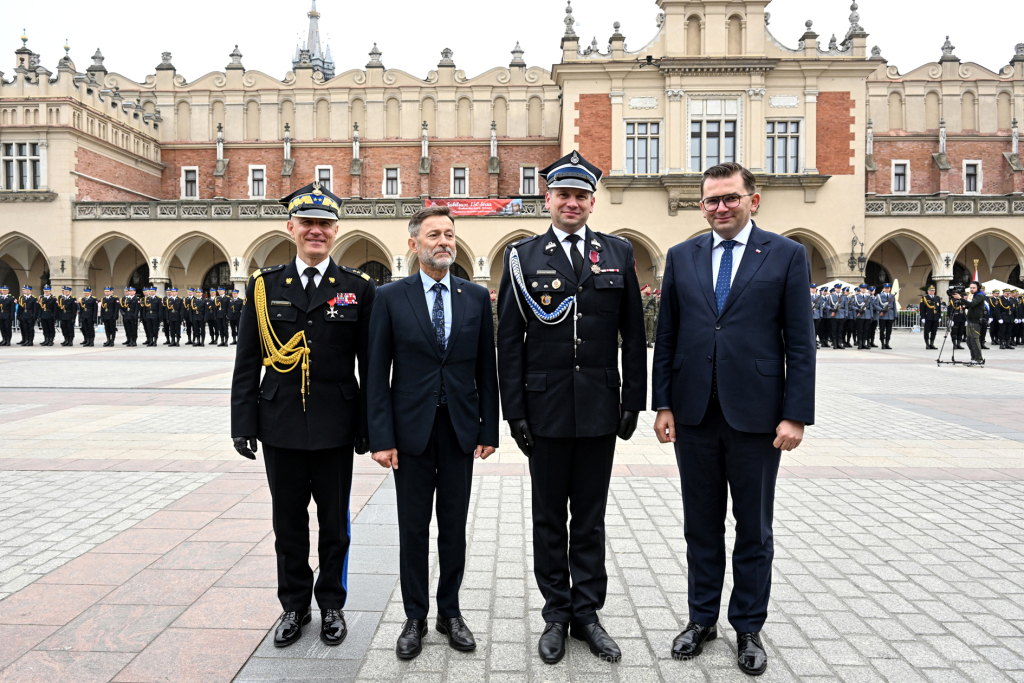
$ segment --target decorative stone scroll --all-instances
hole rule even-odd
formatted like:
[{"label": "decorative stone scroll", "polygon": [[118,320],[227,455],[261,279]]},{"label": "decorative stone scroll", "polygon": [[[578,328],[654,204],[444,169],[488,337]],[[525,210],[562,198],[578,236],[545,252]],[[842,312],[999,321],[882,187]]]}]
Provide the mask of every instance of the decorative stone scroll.
[{"label": "decorative stone scroll", "polygon": [[769,106],[772,108],[797,108],[799,104],[799,97],[795,95],[777,95],[769,97]]},{"label": "decorative stone scroll", "polygon": [[658,98],[653,96],[644,96],[640,97],[630,97],[628,105],[630,109],[656,109],[658,106]]}]

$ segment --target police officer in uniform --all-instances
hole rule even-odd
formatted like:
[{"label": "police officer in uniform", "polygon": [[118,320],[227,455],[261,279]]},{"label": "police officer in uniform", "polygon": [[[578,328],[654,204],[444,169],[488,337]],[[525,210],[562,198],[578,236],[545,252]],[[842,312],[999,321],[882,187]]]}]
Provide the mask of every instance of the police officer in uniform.
[{"label": "police officer in uniform", "polygon": [[170,294],[164,302],[164,313],[168,328],[169,338],[169,345],[173,347],[180,347],[181,322],[184,310],[184,301],[177,296],[178,292],[177,288],[173,287],[170,290]]},{"label": "police officer in uniform", "polygon": [[843,304],[845,312],[845,316],[843,326],[843,344],[844,348],[852,348],[853,344],[851,342],[854,336],[855,330],[855,314],[854,299],[855,289],[844,287],[842,290]]},{"label": "police officer in uniform", "polygon": [[139,321],[142,311],[141,303],[139,299],[136,295],[136,290],[130,285],[125,288],[125,296],[121,299],[120,304],[123,324],[126,335],[126,341],[121,344],[130,347],[137,347],[138,327]]},{"label": "police officer in uniform", "polygon": [[840,349],[844,348],[842,336],[843,327],[846,313],[845,308],[845,299],[841,294],[841,286],[836,284],[829,295],[825,297],[823,304],[823,311],[829,324],[829,329],[828,333],[831,340],[833,349]]},{"label": "police officer in uniform", "polygon": [[0,284],[0,346],[11,346],[12,331],[16,302],[15,298],[9,295],[9,287],[5,284]]},{"label": "police officer in uniform", "polygon": [[[535,576],[545,601],[542,612],[546,625],[538,647],[542,660],[552,665],[564,656],[566,634],[587,642],[593,654],[611,662],[622,657],[617,644],[599,623],[597,613],[604,604],[606,588],[604,515],[617,436],[627,441],[635,430],[639,412],[645,410],[647,367],[643,311],[632,246],[626,239],[593,231],[586,225],[595,203],[594,193],[602,173],[575,151],[540,172],[548,187],[546,200],[553,224],[545,234],[524,239],[506,248],[499,298],[498,362],[503,414],[519,447],[531,460]],[[619,369],[618,336],[622,339],[622,373]]]},{"label": "police officer in uniform", "polygon": [[83,339],[81,345],[89,347],[94,346],[95,332],[95,328],[98,318],[98,301],[91,294],[91,287],[84,287],[84,295],[79,302],[79,323],[82,331]]},{"label": "police officer in uniform", "polygon": [[242,309],[245,301],[239,297],[239,290],[235,289],[231,293],[231,298],[229,302],[227,317],[227,321],[229,325],[232,339],[231,345],[237,345],[237,340],[238,325],[240,318]]},{"label": "police officer in uniform", "polygon": [[866,284],[861,284],[857,292],[853,297],[851,310],[854,316],[854,336],[857,347],[857,349],[862,350],[871,348],[867,344],[867,332],[870,319],[870,314],[869,310],[873,303],[871,299],[868,295],[868,288]]},{"label": "police officer in uniform", "polygon": [[227,318],[230,306],[230,298],[225,293],[225,288],[221,286],[217,288],[216,305],[216,323],[217,333],[219,340],[219,346],[228,347],[228,322]]},{"label": "police officer in uniform", "polygon": [[37,300],[31,293],[33,288],[28,285],[24,285],[22,289],[23,293],[22,297],[18,300],[19,312],[19,322],[22,340],[18,345],[27,346],[34,346],[34,330],[36,321],[39,315],[39,304]]},{"label": "police officer in uniform", "polygon": [[881,348],[891,350],[890,342],[898,305],[895,297],[891,292],[892,283],[884,283],[882,287],[882,292],[878,295],[876,307],[877,311],[879,330],[879,340],[881,344]]},{"label": "police officer in uniform", "polygon": [[936,294],[936,289],[935,285],[930,285],[927,289],[927,294],[922,296],[920,302],[919,311],[923,336],[926,344],[926,349],[937,350],[937,348],[934,344],[941,315],[942,309],[942,301]]},{"label": "police officer in uniform", "polygon": [[[357,270],[338,266],[328,255],[337,235],[340,200],[316,182],[281,200],[289,212],[287,227],[296,244],[296,258],[288,263],[258,270],[249,278],[240,324],[232,388],[232,437],[237,452],[253,460],[257,439],[262,442],[272,502],[278,573],[278,594],[284,613],[273,637],[276,647],[291,645],[300,637],[302,626],[311,621],[310,604],[315,594],[321,615],[320,639],[327,645],[339,645],[347,634],[343,610],[347,596],[348,512],[354,453],[365,454],[369,448],[365,391],[361,391],[355,373],[364,381],[368,372],[368,332],[376,288],[371,277]],[[308,507],[311,495],[317,504],[320,572],[316,584],[309,563]]]},{"label": "police officer in uniform", "polygon": [[100,304],[100,319],[103,323],[105,332],[106,340],[103,346],[108,348],[115,345],[117,329],[116,325],[121,310],[117,297],[112,296],[112,288],[108,286],[104,288],[104,295]]},{"label": "police officer in uniform", "polygon": [[816,344],[816,348],[821,349],[820,338],[821,314],[821,300],[822,298],[818,292],[816,283],[810,283],[810,291],[812,314],[814,325]]}]

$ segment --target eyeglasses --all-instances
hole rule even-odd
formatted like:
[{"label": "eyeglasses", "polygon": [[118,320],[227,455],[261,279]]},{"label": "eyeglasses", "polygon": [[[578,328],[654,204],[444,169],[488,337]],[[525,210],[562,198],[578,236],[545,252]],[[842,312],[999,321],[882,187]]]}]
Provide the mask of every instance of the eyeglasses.
[{"label": "eyeglasses", "polygon": [[737,195],[733,194],[719,197],[711,197],[701,200],[701,205],[704,210],[709,212],[716,211],[722,202],[728,208],[735,208],[739,206],[742,197],[748,197],[753,195],[751,194]]}]

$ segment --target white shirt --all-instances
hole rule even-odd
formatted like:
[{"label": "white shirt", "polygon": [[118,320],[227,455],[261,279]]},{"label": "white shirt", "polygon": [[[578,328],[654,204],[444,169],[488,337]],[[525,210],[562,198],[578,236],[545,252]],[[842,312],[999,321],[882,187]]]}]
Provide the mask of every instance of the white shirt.
[{"label": "white shirt", "polygon": [[[450,272],[446,271],[444,277],[439,282],[443,285],[441,292],[444,314],[444,333],[446,345],[450,336],[452,321],[451,294],[451,281]],[[433,325],[433,311],[436,295],[431,290],[438,282],[428,275],[423,270],[419,270],[425,294],[425,299],[428,311],[428,317]]]},{"label": "white shirt", "polygon": [[[753,225],[752,220],[748,220],[748,222],[741,232],[734,239],[737,243],[733,246],[732,255],[732,269],[730,283],[730,288],[735,278],[735,276],[744,253],[746,244],[749,240]],[[721,246],[723,239],[717,232],[713,232],[712,267],[712,288],[714,289],[717,285],[719,268],[725,248]]]},{"label": "white shirt", "polygon": [[[300,281],[303,288],[307,287],[307,277],[304,273],[307,268],[311,267],[296,255],[295,263],[300,277]],[[325,258],[322,262],[315,267],[319,273],[314,276],[314,286],[318,287],[325,273],[330,260],[329,258]]]},{"label": "white shirt", "polygon": [[[571,265],[572,262],[570,249],[572,245],[566,239],[570,234],[552,225],[552,228],[568,259]],[[575,234],[579,235],[581,239],[577,242],[576,246],[581,256],[586,256],[585,247],[584,245],[586,232],[586,225]],[[584,257],[584,262],[587,260]]]}]

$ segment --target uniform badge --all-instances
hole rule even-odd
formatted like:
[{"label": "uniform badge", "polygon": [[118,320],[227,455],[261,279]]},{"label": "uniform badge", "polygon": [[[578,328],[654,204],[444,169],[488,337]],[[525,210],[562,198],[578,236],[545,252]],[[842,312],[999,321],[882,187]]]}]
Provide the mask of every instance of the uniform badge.
[{"label": "uniform badge", "polygon": [[544,306],[550,305],[552,299],[550,295],[542,295],[541,300],[542,305],[546,305]]},{"label": "uniform badge", "polygon": [[580,160],[579,155],[575,152],[574,151],[573,155],[570,160],[572,164],[579,164]]},{"label": "uniform badge", "polygon": [[591,269],[594,274],[600,274],[601,270],[600,266],[598,264],[599,258],[599,253],[595,250],[591,250],[589,256],[592,264]]},{"label": "uniform badge", "polygon": [[292,282],[292,278],[286,278],[285,280],[285,284],[289,286]]},{"label": "uniform badge", "polygon": [[331,284],[335,284],[336,281],[334,277],[328,277],[329,281]]},{"label": "uniform badge", "polygon": [[602,245],[595,239],[592,239],[591,244],[594,250],[598,251],[596,252],[601,252],[603,249]]},{"label": "uniform badge", "polygon": [[555,242],[549,242],[545,247],[545,254],[550,254],[554,252],[557,246]]},{"label": "uniform badge", "polygon": [[562,284],[560,280],[556,278],[556,279],[552,281],[551,285],[553,289],[560,289]]}]

